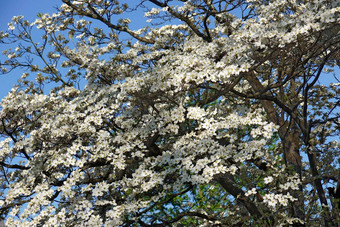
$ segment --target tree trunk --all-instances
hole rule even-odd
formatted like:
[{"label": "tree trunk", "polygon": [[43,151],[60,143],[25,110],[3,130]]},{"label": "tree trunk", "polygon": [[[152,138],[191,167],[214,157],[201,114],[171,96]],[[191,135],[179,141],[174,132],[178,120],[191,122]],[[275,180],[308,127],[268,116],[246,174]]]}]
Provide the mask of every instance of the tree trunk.
[{"label": "tree trunk", "polygon": [[[300,146],[300,137],[301,133],[297,125],[294,121],[290,122],[284,121],[283,113],[278,113],[274,106],[274,101],[263,100],[259,99],[266,112],[269,118],[269,120],[280,127],[278,132],[283,146],[285,160],[288,166],[293,166],[295,172],[299,174],[301,179],[301,168],[302,164],[301,161],[301,157],[299,153]],[[302,186],[300,189],[291,192],[292,196],[297,200],[292,204],[293,210],[292,216],[299,219],[303,221],[305,220],[304,206],[304,202],[302,190]],[[251,74],[246,76],[246,78],[252,87],[255,92],[261,93],[264,89],[263,85],[259,82],[258,78],[254,75]]]}]

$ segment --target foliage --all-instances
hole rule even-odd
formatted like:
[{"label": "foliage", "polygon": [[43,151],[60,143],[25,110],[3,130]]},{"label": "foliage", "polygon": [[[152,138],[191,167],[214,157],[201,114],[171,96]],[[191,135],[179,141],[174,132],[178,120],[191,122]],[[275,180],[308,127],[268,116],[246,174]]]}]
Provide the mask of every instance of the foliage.
[{"label": "foliage", "polygon": [[[339,66],[340,58],[340,2],[332,0],[191,0],[184,1],[166,0],[138,1],[130,5],[116,1],[92,0],[65,0],[54,15],[40,14],[35,22],[30,23],[21,16],[14,17],[7,31],[0,34],[1,42],[9,45],[0,64],[3,74],[16,69],[25,70],[18,83],[1,102],[0,183],[1,187],[0,214],[9,226],[151,226],[185,225],[190,226],[251,226],[310,225],[335,226],[338,219],[339,179],[339,144],[335,138],[339,135],[339,84],[333,69]],[[135,30],[141,12],[145,12],[149,25]]]}]

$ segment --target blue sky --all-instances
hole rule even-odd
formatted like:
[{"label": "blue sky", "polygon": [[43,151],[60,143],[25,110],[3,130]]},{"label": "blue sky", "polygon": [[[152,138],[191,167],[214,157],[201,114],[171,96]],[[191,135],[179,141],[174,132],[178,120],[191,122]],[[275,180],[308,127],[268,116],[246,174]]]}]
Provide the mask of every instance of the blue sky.
[{"label": "blue sky", "polygon": [[52,12],[54,11],[54,7],[58,5],[60,1],[54,0],[0,0],[0,6],[1,4],[0,11],[0,29],[3,30],[7,28],[7,23],[10,22],[11,18],[16,15],[24,15],[26,19],[32,20],[36,17],[37,13],[42,12]]},{"label": "blue sky", "polygon": [[[43,13],[47,12],[50,13],[55,12],[55,7],[60,4],[61,1],[55,0],[0,0],[0,30],[4,31],[7,29],[7,25],[11,20],[12,17],[18,15],[22,15],[30,21],[35,21],[36,16],[39,12]],[[4,75],[0,75],[0,99],[2,99],[11,89],[14,84],[22,73],[19,69],[15,71]],[[1,52],[5,47],[0,47]],[[1,55],[0,59],[4,59]]]}]

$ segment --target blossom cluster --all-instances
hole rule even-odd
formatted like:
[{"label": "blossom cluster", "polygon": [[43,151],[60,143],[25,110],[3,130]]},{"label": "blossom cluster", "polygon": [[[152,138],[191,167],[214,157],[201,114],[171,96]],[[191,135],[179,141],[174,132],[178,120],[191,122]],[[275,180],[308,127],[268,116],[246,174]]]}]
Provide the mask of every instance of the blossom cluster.
[{"label": "blossom cluster", "polygon": [[[292,59],[314,67],[322,57],[332,58],[314,46],[320,36],[325,37],[325,46],[339,45],[331,36],[339,37],[338,33],[327,33],[339,24],[340,5],[323,0],[302,2],[274,0],[266,3],[256,0],[248,0],[246,6],[255,15],[238,19],[236,12],[221,12],[216,19],[216,26],[210,25],[207,18],[200,18],[200,9],[193,0],[182,5],[154,8],[144,14],[152,19],[167,13],[185,22],[177,25],[166,24],[153,28],[143,28],[137,31],[130,30],[131,19],[121,19],[114,25],[110,18],[133,10],[117,1],[65,1],[56,15],[43,14],[33,23],[24,23],[22,17],[15,17],[8,27],[12,35],[30,26],[44,31],[43,38],[55,51],[45,51],[44,47],[34,43],[32,50],[21,45],[14,51],[5,52],[8,66],[17,67],[22,51],[41,57],[45,65],[37,65],[30,62],[21,65],[29,68],[30,72],[22,76],[20,86],[15,86],[1,102],[0,123],[0,163],[5,170],[0,177],[0,185],[5,185],[5,193],[1,195],[0,205],[6,213],[6,223],[10,226],[104,226],[117,226],[129,223],[141,223],[149,218],[149,212],[172,196],[181,194],[186,188],[218,183],[228,189],[219,179],[231,180],[230,187],[237,184],[228,196],[235,196],[225,204],[237,207],[226,211],[234,221],[243,220],[237,209],[247,209],[246,202],[255,207],[262,207],[267,217],[278,215],[277,224],[286,224],[300,219],[286,215],[289,204],[297,201],[296,193],[302,186],[302,178],[287,157],[286,144],[282,144],[292,119],[296,121],[300,114],[288,113],[289,108],[306,113],[310,105],[317,106],[320,101],[311,99],[310,104],[300,95],[307,90],[295,88],[304,80],[311,79],[312,75],[302,75],[302,68],[296,67],[297,72],[289,73]],[[317,141],[304,146],[308,149],[325,140],[323,136],[334,136],[334,123],[320,121],[326,114],[317,114],[310,119],[319,124],[308,132],[314,135]],[[330,90],[310,89],[314,97],[329,97],[338,91],[334,84]],[[299,60],[294,51],[310,47],[315,47],[315,56],[299,55]],[[332,155],[322,157],[325,161],[335,154],[336,143],[330,142],[326,144]],[[96,19],[108,26],[105,30],[88,26]],[[47,92],[42,90],[43,85],[55,81],[55,88]],[[276,103],[272,107],[279,117],[274,120],[268,106],[269,101]],[[228,219],[223,211],[211,217]],[[86,87],[79,89],[78,81],[86,81]],[[36,75],[35,82],[29,81],[28,74]],[[281,94],[289,90],[293,92],[289,98]],[[321,167],[328,173],[333,174],[331,168]],[[133,38],[127,41],[122,33]],[[328,111],[334,103],[330,99]],[[302,129],[303,121],[296,124]],[[184,17],[193,11],[191,17]],[[210,29],[201,33],[203,28]],[[335,52],[335,47],[328,52]]]}]

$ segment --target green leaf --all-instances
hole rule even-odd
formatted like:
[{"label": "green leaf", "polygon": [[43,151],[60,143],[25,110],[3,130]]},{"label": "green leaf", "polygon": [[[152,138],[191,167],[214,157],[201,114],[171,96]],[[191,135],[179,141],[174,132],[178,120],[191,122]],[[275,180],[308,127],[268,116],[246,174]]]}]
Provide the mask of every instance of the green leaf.
[{"label": "green leaf", "polygon": [[72,40],[74,36],[75,32],[74,30],[70,30],[68,33],[69,40],[70,38]]}]

